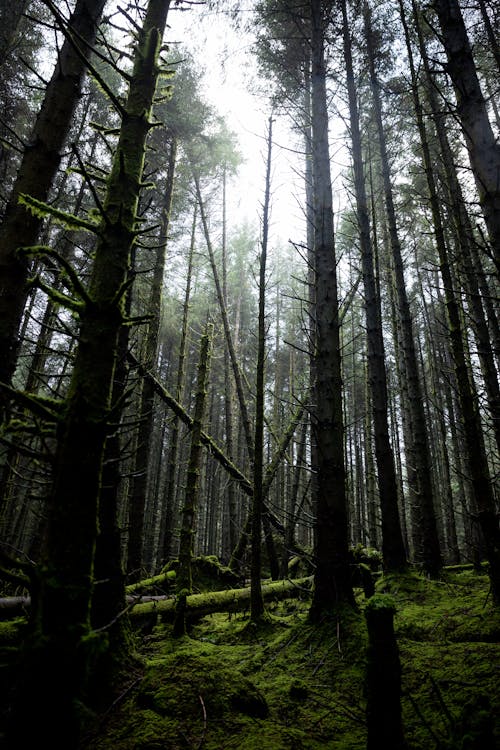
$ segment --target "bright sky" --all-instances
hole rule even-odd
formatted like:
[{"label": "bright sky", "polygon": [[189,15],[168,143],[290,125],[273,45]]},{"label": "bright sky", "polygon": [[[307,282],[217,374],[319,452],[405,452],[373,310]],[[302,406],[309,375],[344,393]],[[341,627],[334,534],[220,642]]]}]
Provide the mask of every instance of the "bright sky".
[{"label": "bright sky", "polygon": [[[252,95],[249,90],[257,75],[255,63],[250,53],[249,42],[237,34],[225,14],[208,13],[196,8],[188,12],[176,11],[173,6],[169,18],[170,28],[167,32],[166,41],[170,43],[177,41],[197,54],[206,73],[206,95],[226,121],[229,128],[236,132],[245,161],[236,180],[235,201],[232,215],[237,215],[237,223],[246,219],[258,223],[264,192],[266,145],[265,139],[269,114],[269,103],[265,97]],[[295,169],[300,168],[295,155],[288,149],[293,145],[287,124],[283,118],[274,124],[273,170],[271,222],[272,242],[285,243],[290,239],[303,242],[303,219],[296,195],[302,188],[303,180],[293,170],[291,163],[295,161]]]}]

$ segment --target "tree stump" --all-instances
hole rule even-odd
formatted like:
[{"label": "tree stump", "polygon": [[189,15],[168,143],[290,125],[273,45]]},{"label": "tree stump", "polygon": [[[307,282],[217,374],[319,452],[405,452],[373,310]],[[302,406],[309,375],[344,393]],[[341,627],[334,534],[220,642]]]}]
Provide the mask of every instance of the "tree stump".
[{"label": "tree stump", "polygon": [[406,747],[404,739],[401,714],[401,669],[398,649],[393,624],[395,605],[392,597],[386,594],[377,594],[369,599],[365,611],[369,640],[367,655],[366,682],[366,693],[367,703],[366,714],[368,735],[367,740],[367,750],[402,750]]}]

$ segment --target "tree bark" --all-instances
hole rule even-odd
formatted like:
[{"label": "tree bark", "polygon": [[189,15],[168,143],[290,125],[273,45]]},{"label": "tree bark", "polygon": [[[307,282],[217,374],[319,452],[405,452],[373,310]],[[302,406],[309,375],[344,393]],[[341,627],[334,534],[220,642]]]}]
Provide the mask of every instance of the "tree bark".
[{"label": "tree bark", "polygon": [[441,31],[440,39],[445,49],[447,60],[446,69],[452,80],[457,104],[456,112],[464,134],[471,167],[475,180],[481,206],[491,245],[492,254],[499,275],[500,271],[500,146],[491,126],[484,97],[481,88],[467,32],[458,0],[434,0],[432,6],[436,12],[439,20]]},{"label": "tree bark", "polygon": [[328,134],[328,120],[324,44],[325,12],[330,5],[319,0],[310,0],[312,67],[311,83],[312,97],[312,153],[314,204],[314,262],[315,278],[314,347],[315,369],[314,402],[311,409],[312,427],[317,448],[317,491],[314,594],[309,616],[314,621],[319,621],[342,603],[354,604],[349,563],[348,519],[344,454],[344,428],[342,408],[342,391],[339,308],[333,218],[333,211]]},{"label": "tree bark", "polygon": [[[122,121],[116,152],[108,180],[93,269],[88,291],[77,284],[78,301],[74,303],[80,318],[80,337],[67,398],[56,418],[57,442],[47,541],[39,572],[39,588],[32,620],[32,635],[26,653],[26,660],[8,731],[9,747],[41,744],[66,750],[76,747],[81,729],[82,713],[76,706],[84,697],[97,636],[91,637],[90,616],[99,497],[105,442],[117,417],[111,402],[112,386],[117,354],[117,338],[124,321],[124,296],[128,288],[130,257],[136,239],[138,203],[142,185],[146,139],[151,127],[150,118],[159,70],[158,59],[169,3],[164,0],[150,0],[138,41],[127,101],[122,110]],[[25,723],[24,735],[19,739],[19,720]],[[27,711],[31,718],[28,726],[24,720]]]},{"label": "tree bark", "polygon": [[397,226],[387,148],[382,116],[382,107],[380,93],[380,86],[375,69],[375,58],[374,41],[369,6],[364,4],[364,18],[371,86],[382,167],[384,195],[397,298],[397,307],[404,368],[403,372],[407,382],[407,392],[411,422],[411,434],[418,487],[418,505],[414,510],[414,514],[419,516],[417,524],[413,524],[413,534],[419,533],[420,539],[417,543],[417,561],[422,564],[429,575],[438,575],[442,565],[433,502],[432,476],[427,431],[411,313],[406,288],[401,248]]},{"label": "tree bark", "polygon": [[0,229],[0,382],[9,384],[15,371],[19,343],[18,333],[27,297],[28,261],[16,255],[17,248],[36,245],[43,219],[34,215],[18,201],[21,196],[26,194],[46,203],[62,157],[61,151],[65,143],[75,109],[79,101],[86,67],[85,58],[95,41],[98,24],[106,0],[78,0],[68,26],[67,35],[58,57],[58,62],[46,90],[43,101],[30,137],[29,146],[25,151]]},{"label": "tree bark", "polygon": [[406,555],[404,547],[398,510],[398,497],[394,456],[389,437],[387,381],[385,365],[385,353],[380,314],[380,304],[377,294],[364,173],[358,109],[353,67],[350,36],[346,5],[346,1],[342,0],[344,51],[349,101],[350,122],[358,228],[361,249],[367,341],[368,374],[374,427],[374,435],[382,524],[382,549],[384,570],[396,570],[404,568],[406,564]]}]

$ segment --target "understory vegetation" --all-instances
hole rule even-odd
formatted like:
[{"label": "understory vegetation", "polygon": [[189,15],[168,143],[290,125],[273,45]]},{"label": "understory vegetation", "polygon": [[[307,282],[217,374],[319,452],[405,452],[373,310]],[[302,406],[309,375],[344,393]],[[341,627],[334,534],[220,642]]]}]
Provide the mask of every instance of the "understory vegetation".
[{"label": "understory vegetation", "polygon": [[[310,591],[300,586],[292,598],[268,603],[268,622],[258,627],[250,623],[247,612],[218,612],[189,624],[187,636],[173,639],[171,625],[159,616],[133,619],[141,661],[136,672],[127,675],[112,705],[93,719],[82,741],[82,750],[174,750],[188,748],[210,750],[287,750],[354,749],[366,747],[366,706],[365,679],[367,636],[363,611],[367,603],[361,589],[356,589],[357,612],[342,609],[337,619],[313,626],[309,621]],[[500,612],[492,605],[487,574],[469,569],[448,568],[440,580],[430,580],[417,573],[383,576],[376,581],[376,591],[390,593],[397,608],[394,621],[402,669],[402,708],[405,739],[410,750],[437,748],[494,750],[500,740]],[[2,676],[15,661],[17,639],[24,620],[0,625]]]}]

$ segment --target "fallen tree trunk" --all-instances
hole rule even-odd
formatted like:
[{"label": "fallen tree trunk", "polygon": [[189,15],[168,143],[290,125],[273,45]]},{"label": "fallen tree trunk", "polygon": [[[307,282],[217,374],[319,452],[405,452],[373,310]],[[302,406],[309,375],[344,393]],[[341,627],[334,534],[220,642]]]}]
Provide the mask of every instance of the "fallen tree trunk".
[{"label": "fallen tree trunk", "polygon": [[8,620],[26,615],[31,605],[31,598],[28,596],[14,596],[10,597],[0,598],[0,621]]},{"label": "fallen tree trunk", "polygon": [[[156,614],[161,616],[162,620],[169,622],[173,620],[176,600],[170,596],[141,594],[139,589],[172,580],[176,575],[172,576],[173,570],[169,572],[128,586],[126,600],[130,607],[129,614],[133,620]],[[187,597],[187,616],[199,618],[220,611],[233,612],[245,610],[249,606],[250,598],[250,587],[234,589],[196,594]],[[262,586],[264,601],[277,601],[298,596],[309,591],[313,580],[311,576],[299,579],[274,582]],[[28,615],[31,603],[30,597],[16,597],[0,598],[0,621]]]},{"label": "fallen tree trunk", "polygon": [[[190,431],[193,426],[193,420],[183,407],[168,391],[160,382],[132,353],[128,352],[127,357],[129,361],[137,370],[141,377],[147,381],[159,397],[174,413]],[[229,476],[237,482],[244,493],[249,497],[253,497],[253,486],[251,482],[224,453],[211,436],[201,430],[201,441],[207,448],[216,461],[225,469]],[[277,450],[271,462],[265,471],[262,490],[265,498],[267,494],[297,426],[301,419],[306,404],[301,404],[293,415],[287,429],[280,442]],[[281,523],[267,505],[264,505],[264,511],[275,528],[283,535],[283,527]]]},{"label": "fallen tree trunk", "polygon": [[171,570],[126,586],[126,594],[135,594],[141,590],[157,586],[161,587],[166,585],[167,587],[175,582],[176,575],[175,570]]},{"label": "fallen tree trunk", "polygon": [[[242,589],[235,589],[190,595],[186,599],[186,619],[200,618],[216,612],[234,612],[248,609],[250,605],[250,586]],[[277,601],[298,596],[304,593],[309,593],[313,580],[311,576],[303,579],[281,581],[262,586],[262,594],[265,601]],[[156,614],[165,622],[172,622],[174,618],[176,600],[172,598],[168,599],[158,599],[146,602],[142,601],[131,608],[130,613],[131,620],[136,620]]]}]

